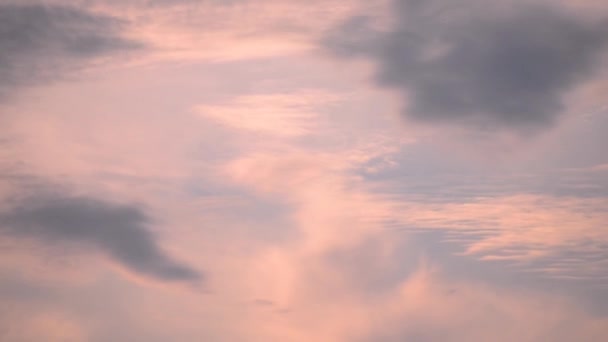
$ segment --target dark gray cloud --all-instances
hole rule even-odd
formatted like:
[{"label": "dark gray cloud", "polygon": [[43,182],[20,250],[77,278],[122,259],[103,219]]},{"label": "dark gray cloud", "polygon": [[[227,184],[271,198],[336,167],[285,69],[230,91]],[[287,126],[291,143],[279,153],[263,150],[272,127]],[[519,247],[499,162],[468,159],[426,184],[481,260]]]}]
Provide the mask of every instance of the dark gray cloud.
[{"label": "dark gray cloud", "polygon": [[372,58],[378,64],[377,81],[379,85],[401,91],[407,98],[408,107],[405,112],[410,118],[422,121],[459,123],[492,128],[510,128],[533,130],[552,124],[564,110],[563,97],[569,90],[590,78],[608,39],[608,25],[592,21],[553,7],[516,3],[503,6],[464,0],[454,1],[428,1],[394,0],[395,24],[388,30],[377,30],[370,25],[371,19],[362,16],[354,18],[336,28],[325,37],[323,44],[339,56]]},{"label": "dark gray cloud", "polygon": [[58,6],[0,4],[0,101],[18,87],[47,82],[80,67],[86,62],[96,57],[119,51],[132,50],[140,45],[121,36],[122,22],[110,17],[87,12],[80,9]]},{"label": "dark gray cloud", "polygon": [[165,281],[197,281],[203,277],[200,273],[174,260],[161,249],[155,237],[148,229],[150,220],[140,207],[116,204],[92,198],[54,195],[48,195],[40,197],[27,199],[0,216],[0,232],[15,237],[32,238],[47,245],[82,244],[96,248],[129,269],[140,274]]}]

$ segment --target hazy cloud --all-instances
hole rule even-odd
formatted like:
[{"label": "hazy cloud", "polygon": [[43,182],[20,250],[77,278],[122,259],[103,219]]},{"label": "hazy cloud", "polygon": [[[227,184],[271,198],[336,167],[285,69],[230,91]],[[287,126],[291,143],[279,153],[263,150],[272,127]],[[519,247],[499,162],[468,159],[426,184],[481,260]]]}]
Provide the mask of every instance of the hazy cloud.
[{"label": "hazy cloud", "polygon": [[246,2],[245,0],[148,0],[146,4],[153,5],[168,6],[190,5],[211,4],[221,6],[226,6]]},{"label": "hazy cloud", "polygon": [[121,205],[87,197],[47,196],[47,197],[27,199],[1,217],[2,223],[0,229],[11,236],[33,238],[47,244],[78,243],[92,245],[132,271],[161,280],[172,281],[195,281],[203,277],[200,273],[174,260],[162,251],[155,237],[147,228],[150,220],[143,210],[135,206]]},{"label": "hazy cloud", "polygon": [[390,30],[380,30],[372,28],[371,19],[362,16],[353,18],[331,32],[324,40],[324,44],[340,56],[361,56],[370,58],[378,64],[376,80],[379,85],[401,91],[407,100],[406,114],[413,119],[428,122],[450,122],[497,128],[536,129],[550,125],[564,109],[563,97],[568,90],[590,78],[608,38],[608,25],[593,22],[550,6],[514,4],[492,8],[470,1],[417,1],[395,0],[393,10],[396,21]]},{"label": "hazy cloud", "polygon": [[114,18],[87,12],[79,9],[60,6],[26,5],[0,4],[0,100],[9,95],[14,88],[52,80],[64,73],[71,71],[91,59],[108,53],[136,48],[139,44],[122,37],[120,31],[122,23]]}]

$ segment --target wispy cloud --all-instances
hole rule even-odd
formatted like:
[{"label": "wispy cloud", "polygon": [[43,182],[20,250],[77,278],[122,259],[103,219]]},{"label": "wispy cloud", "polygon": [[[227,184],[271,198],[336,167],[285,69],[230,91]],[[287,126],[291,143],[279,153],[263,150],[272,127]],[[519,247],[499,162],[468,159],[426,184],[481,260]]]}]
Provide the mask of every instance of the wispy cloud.
[{"label": "wispy cloud", "polygon": [[322,92],[308,91],[304,91],[293,94],[263,94],[246,96],[231,100],[229,105],[205,105],[197,106],[195,110],[201,115],[226,125],[232,128],[248,131],[255,133],[268,134],[283,137],[294,137],[306,135],[319,128],[321,119],[317,113],[316,108],[323,107],[336,100],[335,96]]},{"label": "wispy cloud", "polygon": [[0,75],[0,99],[4,99],[19,87],[48,82],[64,76],[96,58],[118,52],[132,50],[142,45],[122,36],[121,28],[124,23],[114,18],[89,12],[76,8],[61,6],[0,4]]}]

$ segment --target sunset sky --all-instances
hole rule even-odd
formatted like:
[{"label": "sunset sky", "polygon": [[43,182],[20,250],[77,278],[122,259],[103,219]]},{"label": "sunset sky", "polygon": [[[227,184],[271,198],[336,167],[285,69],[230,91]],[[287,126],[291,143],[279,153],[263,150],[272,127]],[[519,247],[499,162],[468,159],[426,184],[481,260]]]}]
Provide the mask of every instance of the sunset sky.
[{"label": "sunset sky", "polygon": [[608,1],[599,0],[0,0],[0,341],[13,342],[200,342],[572,342],[608,342]]}]

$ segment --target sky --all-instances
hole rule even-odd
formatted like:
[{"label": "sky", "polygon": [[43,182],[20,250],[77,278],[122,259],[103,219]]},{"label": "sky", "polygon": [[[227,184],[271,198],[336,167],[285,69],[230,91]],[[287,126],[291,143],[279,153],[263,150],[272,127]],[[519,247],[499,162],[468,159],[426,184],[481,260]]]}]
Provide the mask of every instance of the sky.
[{"label": "sky", "polygon": [[0,340],[17,342],[238,341],[401,342],[566,341],[599,342],[608,340],[608,102],[608,3],[600,0],[51,0],[0,0]]}]

